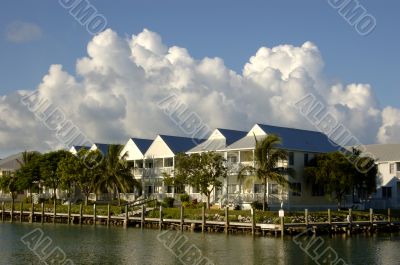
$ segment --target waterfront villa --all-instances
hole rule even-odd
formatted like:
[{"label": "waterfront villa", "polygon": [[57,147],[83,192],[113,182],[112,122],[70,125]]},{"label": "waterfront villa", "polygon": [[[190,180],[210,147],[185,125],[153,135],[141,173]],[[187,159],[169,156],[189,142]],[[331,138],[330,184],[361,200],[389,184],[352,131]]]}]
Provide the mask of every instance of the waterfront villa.
[{"label": "waterfront villa", "polygon": [[365,145],[366,152],[372,153],[377,162],[378,168],[378,180],[377,191],[373,194],[371,199],[368,203],[370,204],[369,207],[374,208],[400,208],[400,144],[375,144],[371,145]]}]

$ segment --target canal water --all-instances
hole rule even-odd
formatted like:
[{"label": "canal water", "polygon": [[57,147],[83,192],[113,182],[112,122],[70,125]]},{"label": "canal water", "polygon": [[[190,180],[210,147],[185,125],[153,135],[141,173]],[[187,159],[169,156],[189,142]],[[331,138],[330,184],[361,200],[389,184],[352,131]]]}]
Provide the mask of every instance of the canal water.
[{"label": "canal water", "polygon": [[135,228],[124,229],[120,227],[109,228],[102,226],[71,226],[60,224],[14,224],[2,223],[0,227],[0,264],[130,264],[158,264],[162,265],[183,264],[227,264],[231,265],[264,264],[282,265],[287,264],[331,264],[332,259],[341,264],[400,264],[400,234],[383,234],[371,236],[357,235],[351,237],[337,236],[330,238],[326,236],[312,238],[301,236],[295,238],[287,237],[283,239],[270,237],[253,237],[246,235],[205,234],[188,232],[180,233],[173,231],[163,231]]}]

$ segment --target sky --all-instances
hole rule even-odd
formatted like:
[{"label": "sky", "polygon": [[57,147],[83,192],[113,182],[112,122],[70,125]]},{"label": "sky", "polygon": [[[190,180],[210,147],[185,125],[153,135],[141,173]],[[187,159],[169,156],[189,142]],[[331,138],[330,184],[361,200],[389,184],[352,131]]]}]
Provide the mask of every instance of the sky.
[{"label": "sky", "polygon": [[[71,121],[93,142],[124,142],[129,136],[154,137],[158,132],[190,136],[165,113],[158,103],[174,94],[191,113],[196,113],[207,126],[247,129],[257,122],[315,130],[318,126],[296,110],[287,106],[310,93],[326,106],[326,111],[363,143],[400,142],[400,104],[399,100],[400,37],[396,29],[400,25],[399,2],[394,0],[372,1],[350,0],[364,8],[366,13],[376,21],[375,27],[366,35],[361,34],[331,4],[341,0],[275,1],[142,1],[48,0],[38,1],[4,0],[0,12],[0,156],[26,149],[52,149],[65,145],[45,123],[19,101],[34,90],[61,110],[66,119]],[[105,31],[93,35],[64,5],[88,3],[103,16],[106,23]]]}]

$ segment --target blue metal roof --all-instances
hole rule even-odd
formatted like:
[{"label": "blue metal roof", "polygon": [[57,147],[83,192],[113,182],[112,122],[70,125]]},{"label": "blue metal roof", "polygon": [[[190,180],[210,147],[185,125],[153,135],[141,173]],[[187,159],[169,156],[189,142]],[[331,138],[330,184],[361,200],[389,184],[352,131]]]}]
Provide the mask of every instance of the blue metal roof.
[{"label": "blue metal roof", "polygon": [[247,132],[243,131],[233,130],[229,129],[217,128],[220,133],[225,137],[226,141],[226,145],[229,145],[246,136]]},{"label": "blue metal roof", "polygon": [[83,146],[75,145],[73,146],[76,151],[78,152],[82,149],[83,149],[87,150],[91,148],[87,146]]},{"label": "blue metal roof", "polygon": [[174,154],[185,152],[204,141],[206,140],[204,139],[191,138],[185,137],[173,136],[163,135],[159,135],[168,146]]},{"label": "blue metal roof", "polygon": [[147,151],[153,141],[154,140],[147,139],[135,138],[131,138],[131,139],[136,145],[143,155],[146,151]]},{"label": "blue metal roof", "polygon": [[264,131],[268,134],[275,134],[281,137],[282,142],[281,147],[288,150],[296,150],[316,152],[330,152],[337,151],[340,147],[332,143],[326,135],[320,132],[316,131],[305,130],[290,128],[267,125],[261,124],[256,124]]},{"label": "blue metal roof", "polygon": [[95,143],[95,144],[98,149],[103,155],[107,155],[108,154],[109,144],[97,143]]}]

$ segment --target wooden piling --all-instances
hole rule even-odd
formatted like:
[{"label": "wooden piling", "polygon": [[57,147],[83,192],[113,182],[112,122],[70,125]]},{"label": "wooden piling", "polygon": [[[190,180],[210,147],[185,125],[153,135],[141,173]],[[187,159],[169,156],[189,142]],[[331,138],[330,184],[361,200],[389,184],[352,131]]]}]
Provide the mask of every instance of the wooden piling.
[{"label": "wooden piling", "polygon": [[159,207],[159,229],[162,230],[163,220],[163,209],[161,204]]},{"label": "wooden piling", "polygon": [[141,227],[143,230],[145,223],[145,207],[146,206],[142,205],[141,221]]},{"label": "wooden piling", "polygon": [[184,208],[182,205],[180,208],[180,230],[183,231],[184,223]]},{"label": "wooden piling", "polygon": [[4,218],[5,212],[4,214],[5,210],[5,204],[3,200],[2,205],[2,217],[1,215],[2,222],[4,222]]},{"label": "wooden piling", "polygon": [[128,227],[128,223],[129,219],[127,218],[129,218],[128,213],[128,205],[125,205],[125,217],[123,227],[126,228]]},{"label": "wooden piling", "polygon": [[369,213],[369,218],[371,226],[373,225],[373,210],[371,207]]},{"label": "wooden piling", "polygon": [[20,205],[20,214],[19,219],[20,223],[22,223],[23,217],[23,203],[21,200]]},{"label": "wooden piling", "polygon": [[391,210],[392,209],[388,208],[388,220],[390,226],[391,224]]},{"label": "wooden piling", "polygon": [[349,208],[349,227],[348,234],[351,235],[352,233],[352,224],[353,220],[352,215],[352,210],[353,209]]},{"label": "wooden piling", "polygon": [[109,227],[110,223],[110,205],[108,202],[107,209],[107,227]]},{"label": "wooden piling", "polygon": [[330,226],[332,225],[331,216],[331,210],[329,207],[328,212],[328,222]]},{"label": "wooden piling", "polygon": [[31,210],[29,218],[29,223],[33,223],[34,215],[34,203],[32,200],[31,205]]},{"label": "wooden piling", "polygon": [[56,210],[57,212],[56,207],[57,209],[56,204],[56,199],[54,199],[54,204],[53,208],[54,206],[53,211],[53,225],[55,223],[56,219]]},{"label": "wooden piling", "polygon": [[225,229],[224,229],[226,234],[228,234],[229,230],[229,208],[230,207],[226,206],[225,211]]},{"label": "wooden piling", "polygon": [[67,224],[71,224],[71,201],[68,201],[68,217]]},{"label": "wooden piling", "polygon": [[81,226],[82,222],[82,209],[83,211],[82,207],[82,203],[80,204],[79,215],[79,223]]},{"label": "wooden piling", "polygon": [[206,229],[206,217],[205,215],[206,207],[205,203],[203,203],[202,208],[202,233],[204,233]]},{"label": "wooden piling", "polygon": [[307,229],[309,225],[308,216],[308,209],[305,209],[305,222]]},{"label": "wooden piling", "polygon": [[284,236],[284,217],[280,217],[280,223],[281,237],[282,239]]},{"label": "wooden piling", "polygon": [[41,222],[43,225],[44,221],[44,202],[42,202],[41,205]]},{"label": "wooden piling", "polygon": [[251,232],[254,237],[255,234],[256,221],[255,218],[255,210],[252,206],[251,208],[251,216],[252,228]]},{"label": "wooden piling", "polygon": [[96,225],[96,211],[97,213],[96,208],[96,203],[94,203],[93,206],[93,225]]},{"label": "wooden piling", "polygon": [[14,200],[12,200],[11,209],[11,217],[10,222],[12,223],[13,222],[14,208]]}]

